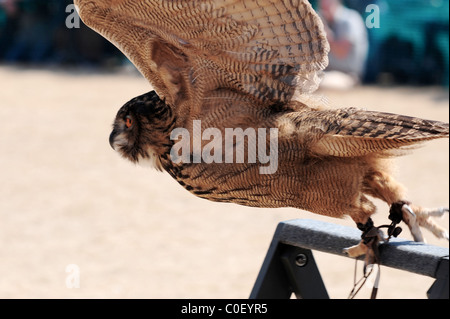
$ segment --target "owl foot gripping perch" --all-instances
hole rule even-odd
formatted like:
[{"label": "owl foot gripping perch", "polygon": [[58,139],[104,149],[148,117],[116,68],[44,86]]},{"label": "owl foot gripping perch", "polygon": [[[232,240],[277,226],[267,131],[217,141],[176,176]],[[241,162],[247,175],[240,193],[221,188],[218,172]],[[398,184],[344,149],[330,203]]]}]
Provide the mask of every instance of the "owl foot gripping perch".
[{"label": "owl foot gripping perch", "polygon": [[[361,242],[357,245],[344,249],[344,253],[351,257],[358,257],[366,254],[365,265],[379,263],[378,244],[383,241],[388,242],[391,237],[396,237],[401,233],[402,229],[396,226],[403,221],[408,225],[415,242],[426,242],[419,227],[424,227],[433,233],[437,237],[449,240],[449,235],[447,231],[436,224],[431,217],[441,217],[444,213],[449,212],[449,208],[429,209],[425,209],[412,205],[408,202],[400,201],[391,205],[389,218],[392,222],[391,225],[386,225],[375,227],[370,217],[366,224],[357,224],[358,229],[362,231]],[[388,236],[386,239],[380,228],[388,228]]]},{"label": "owl foot gripping perch", "polygon": [[[356,258],[365,254],[363,272],[364,276],[358,281],[355,280],[355,284],[348,298],[352,299],[357,295],[359,291],[373,271],[375,265],[377,265],[378,269],[371,295],[371,299],[376,299],[380,278],[380,267],[381,261],[379,247],[380,243],[388,243],[391,237],[396,237],[402,232],[401,228],[397,226],[400,222],[404,221],[410,229],[415,241],[424,241],[420,228],[420,226],[430,230],[439,238],[444,238],[449,239],[448,232],[443,229],[434,223],[431,217],[439,217],[450,210],[447,208],[443,208],[431,210],[426,210],[416,207],[416,212],[412,209],[410,203],[400,201],[391,205],[389,219],[393,222],[389,225],[384,225],[375,227],[371,218],[364,224],[357,224],[358,228],[362,231],[361,240],[359,244],[343,250],[348,256]],[[383,228],[387,228],[387,238],[381,230]]]}]

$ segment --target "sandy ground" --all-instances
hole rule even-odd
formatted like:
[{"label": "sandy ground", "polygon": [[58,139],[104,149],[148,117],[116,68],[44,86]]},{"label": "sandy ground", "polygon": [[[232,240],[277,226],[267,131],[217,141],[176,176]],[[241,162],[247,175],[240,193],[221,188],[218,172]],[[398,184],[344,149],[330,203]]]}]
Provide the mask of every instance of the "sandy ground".
[{"label": "sandy ground", "polygon": [[[248,298],[278,222],[296,218],[311,218],[352,226],[353,222],[322,217],[293,209],[268,210],[242,207],[230,204],[218,204],[196,198],[183,189],[166,174],[134,166],[120,158],[109,146],[108,139],[112,121],[118,108],[131,98],[150,89],[144,78],[131,74],[110,74],[18,68],[2,66],[0,70],[0,142],[1,150],[0,163],[2,167],[0,189],[0,298]],[[338,105],[363,107],[447,121],[449,117],[448,92],[438,89],[361,87],[350,92],[322,92]],[[426,207],[449,205],[449,141],[433,141],[411,155],[398,159],[398,178],[408,186],[410,198]],[[347,258],[315,252],[316,259],[331,298],[346,298],[352,286],[354,261]],[[379,298],[423,298],[433,279],[383,267]],[[77,265],[79,272],[79,288],[68,289],[67,277],[76,273],[66,271],[68,265]],[[375,218],[377,223],[387,223],[387,207],[377,201],[380,211]],[[425,232],[430,243],[448,247],[448,242],[434,239],[429,232]],[[371,290],[363,288],[361,297],[368,297]],[[439,222],[448,227],[448,215]],[[410,238],[409,232],[405,230],[403,237]]]}]

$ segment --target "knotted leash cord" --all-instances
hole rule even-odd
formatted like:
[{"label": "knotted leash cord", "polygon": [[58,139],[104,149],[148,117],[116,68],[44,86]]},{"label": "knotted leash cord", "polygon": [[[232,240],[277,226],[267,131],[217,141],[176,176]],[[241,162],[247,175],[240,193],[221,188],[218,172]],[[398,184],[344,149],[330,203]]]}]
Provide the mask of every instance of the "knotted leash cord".
[{"label": "knotted leash cord", "polygon": [[[369,272],[364,274],[362,278],[361,277],[358,281],[356,280],[357,274],[357,264],[358,260],[356,259],[355,259],[354,278],[354,284],[353,288],[350,293],[348,297],[348,299],[354,299],[359,292],[362,287],[364,286],[367,281],[368,277],[372,274],[373,270],[373,268],[371,268]],[[359,284],[359,288],[358,286]]]},{"label": "knotted leash cord", "polygon": [[388,228],[388,238],[384,241],[388,243],[392,236],[396,237],[401,233],[402,229],[396,226],[404,219],[401,212],[402,206],[409,203],[397,202],[391,206],[389,218],[392,222],[390,225],[383,225],[375,228],[371,219],[364,225],[357,225],[363,232],[361,237],[365,245],[369,247],[364,263],[363,272],[363,277],[357,281],[357,259],[355,259],[354,278],[354,285],[347,299],[354,299],[361,289],[366,283],[373,271],[373,267],[367,272],[367,267],[370,261],[370,252],[373,252],[373,262],[372,266],[377,265],[378,269],[372,291],[370,299],[376,299],[381,275],[380,276],[381,270],[380,256],[378,246],[379,232],[381,228]]},{"label": "knotted leash cord", "polygon": [[[371,275],[373,271],[373,266],[368,272],[363,275],[363,277],[356,282],[357,268],[357,264],[358,260],[356,259],[355,258],[354,285],[354,286],[348,297],[348,299],[354,299],[354,297],[358,294],[361,289],[366,283],[368,279]],[[377,294],[381,275],[380,277],[381,270],[380,263],[376,264],[378,266],[377,273],[372,291],[370,300],[371,299],[376,299]]]},{"label": "knotted leash cord", "polygon": [[[374,284],[371,295],[371,299],[376,299],[377,294],[380,280],[380,273],[381,271],[378,247],[378,235],[375,237],[371,237],[369,241],[365,244],[371,248],[373,252],[373,258],[374,263],[369,263],[370,255],[370,250],[366,255],[364,263],[363,272],[363,277],[356,282],[357,274],[357,264],[358,260],[355,258],[354,279],[354,284],[353,288],[348,297],[348,299],[354,299],[361,289],[366,283],[368,279],[373,272],[374,266],[377,265],[378,267],[376,278]],[[370,270],[366,271],[369,265],[371,265]],[[372,228],[375,229],[378,231],[378,228]],[[364,239],[367,240],[367,238]]]}]

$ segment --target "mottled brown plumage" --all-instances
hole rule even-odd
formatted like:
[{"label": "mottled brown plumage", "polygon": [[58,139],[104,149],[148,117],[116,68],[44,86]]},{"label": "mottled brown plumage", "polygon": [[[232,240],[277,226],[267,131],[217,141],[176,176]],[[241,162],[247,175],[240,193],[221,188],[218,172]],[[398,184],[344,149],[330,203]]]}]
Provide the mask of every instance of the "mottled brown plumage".
[{"label": "mottled brown plumage", "polygon": [[[327,65],[329,48],[321,21],[306,0],[193,0],[189,1],[175,0],[75,0],[83,21],[119,47],[133,62],[156,90],[131,100],[118,113],[110,140],[112,145],[120,154],[134,162],[151,162],[156,168],[167,171],[185,188],[196,196],[219,202],[228,202],[257,207],[294,207],[333,217],[351,216],[360,226],[367,224],[376,207],[366,196],[380,198],[390,205],[404,200],[403,189],[389,174],[388,159],[400,151],[425,141],[448,136],[448,124],[399,115],[354,109],[332,109],[310,95],[319,85],[320,73]],[[174,128],[186,128],[193,140],[194,120],[201,120],[202,129],[217,128],[224,137],[227,128],[278,129],[278,167],[274,174],[261,174],[260,168],[268,165],[258,160],[252,164],[248,153],[243,163],[212,163],[174,162],[170,152],[177,140],[169,137]],[[426,227],[439,237],[448,237],[447,233],[433,222],[429,216],[442,214],[447,209],[429,210],[411,205],[406,205],[401,214],[410,227],[416,240],[423,240],[418,226]],[[360,245],[348,251],[352,256],[364,253],[364,246]],[[257,140],[250,138],[245,140],[245,149]],[[267,134],[265,142],[268,150],[272,142]],[[210,141],[204,139],[201,146],[206,147]],[[406,209],[411,206],[414,214]]]}]

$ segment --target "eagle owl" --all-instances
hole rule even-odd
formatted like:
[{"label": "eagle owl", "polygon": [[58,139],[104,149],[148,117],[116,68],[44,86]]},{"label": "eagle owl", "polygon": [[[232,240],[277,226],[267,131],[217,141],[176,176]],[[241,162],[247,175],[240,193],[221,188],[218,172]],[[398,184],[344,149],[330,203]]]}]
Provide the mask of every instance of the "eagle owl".
[{"label": "eagle owl", "polygon": [[[327,66],[329,47],[322,22],[307,0],[74,0],[83,21],[118,47],[136,66],[155,89],[126,103],[118,112],[110,138],[111,146],[124,157],[136,163],[149,163],[156,168],[167,172],[195,196],[218,202],[229,202],[256,207],[293,207],[337,218],[348,214],[364,233],[360,244],[347,250],[350,256],[358,256],[368,252],[368,239],[374,227],[370,217],[377,209],[367,196],[381,199],[390,205],[394,225],[402,220],[407,223],[415,240],[424,241],[420,227],[427,228],[440,238],[448,238],[448,233],[430,218],[448,212],[446,208],[428,209],[413,205],[404,198],[403,187],[392,178],[389,172],[388,158],[427,140],[449,137],[448,123],[353,108],[331,109],[312,95],[319,85],[321,73]],[[244,132],[243,140],[233,136],[227,140],[226,136],[230,129]],[[273,146],[276,163],[267,163],[268,152]],[[193,147],[186,150],[179,147],[182,142]],[[392,228],[389,235],[398,233],[398,228]],[[258,148],[258,157],[250,153]],[[226,151],[235,151],[229,159]],[[177,128],[181,134],[172,134]]]}]

